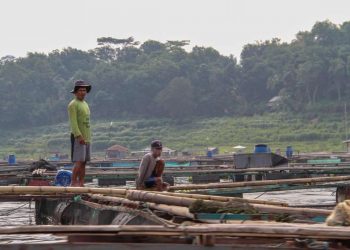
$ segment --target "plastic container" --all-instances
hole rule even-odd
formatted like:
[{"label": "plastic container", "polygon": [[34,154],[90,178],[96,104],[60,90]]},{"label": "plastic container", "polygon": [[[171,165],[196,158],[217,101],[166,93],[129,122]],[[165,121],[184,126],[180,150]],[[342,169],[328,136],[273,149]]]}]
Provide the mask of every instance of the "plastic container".
[{"label": "plastic container", "polygon": [[14,154],[10,154],[9,156],[8,154],[8,164],[11,165],[15,165],[16,163],[16,156]]},{"label": "plastic container", "polygon": [[292,146],[287,146],[286,150],[286,154],[287,158],[289,158],[293,156],[293,150]]},{"label": "plastic container", "polygon": [[71,184],[72,176],[72,172],[68,170],[59,170],[56,175],[55,180],[55,186],[70,186]]},{"label": "plastic container", "polygon": [[207,152],[207,156],[208,158],[212,158],[213,156],[213,152],[209,150]]},{"label": "plastic container", "polygon": [[257,144],[256,146],[255,144],[254,153],[268,153],[270,151],[269,147],[265,144]]}]

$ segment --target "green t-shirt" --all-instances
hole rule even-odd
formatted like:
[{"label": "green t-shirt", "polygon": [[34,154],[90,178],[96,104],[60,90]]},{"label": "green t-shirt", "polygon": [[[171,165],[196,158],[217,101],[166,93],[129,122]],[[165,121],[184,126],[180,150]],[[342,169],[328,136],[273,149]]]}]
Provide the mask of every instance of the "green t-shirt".
[{"label": "green t-shirt", "polygon": [[90,116],[90,110],[88,105],[86,101],[81,101],[76,98],[69,103],[68,108],[69,119],[70,123],[71,131],[75,137],[77,137],[81,135],[87,143],[91,142]]}]

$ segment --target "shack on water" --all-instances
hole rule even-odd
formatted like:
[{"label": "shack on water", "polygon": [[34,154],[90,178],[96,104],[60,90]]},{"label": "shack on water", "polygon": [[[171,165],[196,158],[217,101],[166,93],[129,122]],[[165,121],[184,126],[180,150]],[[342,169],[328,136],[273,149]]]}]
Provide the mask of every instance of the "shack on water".
[{"label": "shack on water", "polygon": [[349,153],[350,153],[350,140],[346,140],[342,142],[346,145],[346,152]]},{"label": "shack on water", "polygon": [[106,158],[112,159],[110,158],[116,158],[118,159],[127,157],[129,153],[129,149],[123,146],[119,145],[114,145],[110,147],[106,150]]},{"label": "shack on water", "polygon": [[[172,157],[177,156],[177,151],[169,148],[167,147],[163,147],[162,152],[162,156],[165,157]],[[134,156],[139,156],[139,157],[144,155],[150,152],[151,150],[151,148],[149,147],[147,147],[142,150],[138,151],[135,151],[131,152],[131,155]]]}]

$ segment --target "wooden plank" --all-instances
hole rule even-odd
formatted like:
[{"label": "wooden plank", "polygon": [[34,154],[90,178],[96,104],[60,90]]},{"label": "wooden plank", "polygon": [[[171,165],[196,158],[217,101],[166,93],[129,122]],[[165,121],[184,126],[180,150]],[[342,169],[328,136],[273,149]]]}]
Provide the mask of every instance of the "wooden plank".
[{"label": "wooden plank", "polygon": [[341,239],[350,240],[350,227],[333,227],[317,224],[315,225],[301,224],[275,223],[275,224],[270,223],[266,225],[262,224],[212,224],[206,225],[200,224],[191,226],[173,227],[154,226],[150,225],[146,226],[115,226],[109,225],[97,226],[84,226],[78,225],[60,226],[46,226],[48,225],[32,226],[2,227],[0,229],[0,234],[27,234],[50,233],[70,234],[75,233],[84,233],[105,234],[107,233],[123,235],[131,235],[135,234],[140,235],[150,235],[183,236],[183,235],[192,236],[209,235],[246,237],[291,238],[304,238],[327,239]]},{"label": "wooden plank", "polygon": [[[136,241],[128,243],[123,242],[121,243],[112,243],[106,242],[90,243],[92,242],[84,243],[67,243],[53,244],[33,243],[11,244],[0,244],[0,249],[5,250],[68,250],[66,249],[75,250],[82,250],[80,249],[89,250],[100,250],[113,249],[136,250],[165,250],[163,249],[172,250],[176,250],[180,249],[185,250],[208,250],[207,246],[187,244],[182,244],[181,242],[176,244],[152,243],[148,243],[138,242],[134,242]],[[245,242],[245,244],[240,243],[236,244],[230,240],[230,243],[225,242],[226,245],[221,244],[215,246],[215,250],[245,250],[249,249],[254,250],[258,250],[275,249],[276,242],[274,241],[271,242],[274,246],[272,247],[266,244],[254,244],[254,242],[251,244]],[[277,242],[282,246],[278,249],[297,249],[294,247],[288,247],[288,245]],[[265,240],[265,243],[269,242]]]}]

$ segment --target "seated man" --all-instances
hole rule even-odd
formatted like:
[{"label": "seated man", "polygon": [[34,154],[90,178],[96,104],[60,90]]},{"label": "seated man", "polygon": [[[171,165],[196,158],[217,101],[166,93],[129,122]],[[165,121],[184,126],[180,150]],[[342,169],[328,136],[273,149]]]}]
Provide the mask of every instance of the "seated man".
[{"label": "seated man", "polygon": [[157,140],[151,143],[151,152],[145,155],[142,159],[139,169],[138,176],[136,180],[136,189],[154,189],[158,191],[164,191],[168,189],[169,184],[162,181],[162,175],[164,171],[165,164],[164,160],[160,159],[162,151],[162,143]]}]

